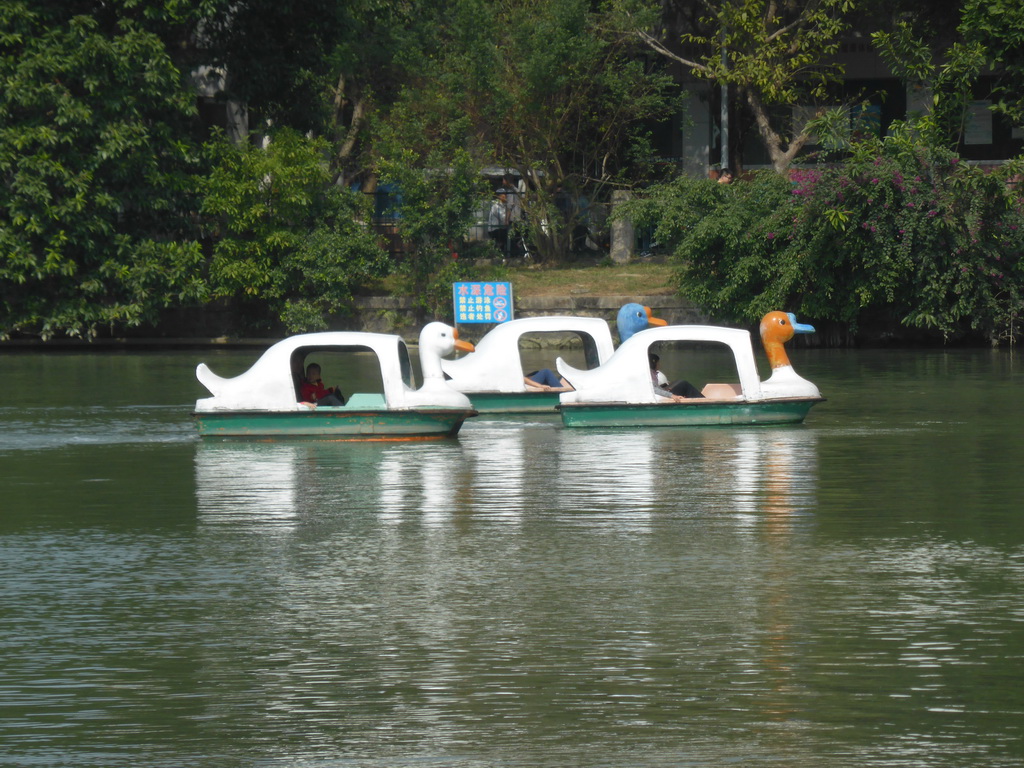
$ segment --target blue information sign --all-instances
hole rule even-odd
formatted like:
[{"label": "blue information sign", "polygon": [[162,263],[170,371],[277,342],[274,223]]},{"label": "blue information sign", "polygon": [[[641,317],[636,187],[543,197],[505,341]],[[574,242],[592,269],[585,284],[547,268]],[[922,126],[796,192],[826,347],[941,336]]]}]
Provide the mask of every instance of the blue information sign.
[{"label": "blue information sign", "polygon": [[501,323],[513,319],[512,287],[510,282],[455,282],[453,286],[453,294],[455,323]]}]

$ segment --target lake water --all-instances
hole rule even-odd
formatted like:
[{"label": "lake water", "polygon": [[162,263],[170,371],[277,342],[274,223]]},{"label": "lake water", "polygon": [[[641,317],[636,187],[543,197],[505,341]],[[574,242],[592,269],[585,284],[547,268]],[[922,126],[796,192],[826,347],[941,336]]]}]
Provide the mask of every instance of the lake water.
[{"label": "lake water", "polygon": [[1011,351],[796,351],[793,364],[829,398],[799,427],[753,429],[563,430],[556,418],[470,420],[456,440],[418,444],[199,442],[190,421],[197,361],[232,376],[256,358],[252,351],[0,353],[0,766],[392,768],[760,766],[1018,766],[1024,763],[1024,365]]}]

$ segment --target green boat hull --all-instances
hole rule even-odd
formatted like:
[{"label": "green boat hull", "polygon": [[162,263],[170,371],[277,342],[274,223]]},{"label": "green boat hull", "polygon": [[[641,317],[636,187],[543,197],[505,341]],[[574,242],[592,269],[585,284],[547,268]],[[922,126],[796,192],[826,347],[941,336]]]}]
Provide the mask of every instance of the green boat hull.
[{"label": "green boat hull", "polygon": [[347,408],[320,407],[314,410],[302,411],[227,411],[199,412],[192,414],[201,437],[287,438],[292,437],[316,437],[329,440],[350,441],[404,441],[441,439],[457,435],[465,419],[477,414],[476,410],[459,408],[423,408],[415,410],[351,410]]},{"label": "green boat hull", "polygon": [[557,415],[556,407],[559,403],[559,392],[521,392],[513,393],[491,392],[465,393],[470,399],[474,409],[482,414],[503,413],[514,414],[518,413],[531,414],[544,414]]},{"label": "green boat hull", "polygon": [[787,398],[783,399],[756,402],[695,400],[679,403],[628,404],[620,403],[575,403],[560,405],[559,410],[565,427],[641,427],[736,426],[792,424],[802,422],[813,405],[823,402],[825,398]]}]

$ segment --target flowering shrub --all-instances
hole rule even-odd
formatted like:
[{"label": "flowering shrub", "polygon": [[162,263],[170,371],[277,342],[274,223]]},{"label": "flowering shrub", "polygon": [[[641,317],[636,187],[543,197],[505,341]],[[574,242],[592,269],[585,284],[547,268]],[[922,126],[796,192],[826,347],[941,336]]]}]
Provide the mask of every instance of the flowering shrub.
[{"label": "flowering shrub", "polygon": [[656,227],[658,240],[673,247],[680,292],[717,315],[751,322],[768,310],[783,308],[813,319],[839,321],[854,329],[867,318],[938,331],[947,339],[979,332],[994,343],[1016,337],[1024,299],[1024,198],[1005,183],[1024,166],[1024,157],[993,172],[969,165],[950,153],[922,146],[907,129],[884,139],[860,143],[842,164],[796,169],[786,180],[771,172],[757,173],[752,180],[724,186],[704,180],[682,179],[656,189],[634,206],[632,214]]}]

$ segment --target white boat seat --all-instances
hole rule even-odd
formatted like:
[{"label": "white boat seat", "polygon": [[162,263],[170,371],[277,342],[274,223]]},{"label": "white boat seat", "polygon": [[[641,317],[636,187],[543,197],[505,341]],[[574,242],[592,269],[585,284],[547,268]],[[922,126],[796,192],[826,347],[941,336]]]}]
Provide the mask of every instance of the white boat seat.
[{"label": "white boat seat", "polygon": [[723,400],[734,400],[742,394],[742,390],[740,384],[718,383],[709,383],[704,386],[701,392],[706,399]]}]

